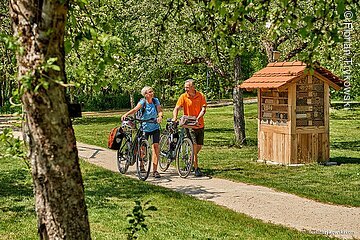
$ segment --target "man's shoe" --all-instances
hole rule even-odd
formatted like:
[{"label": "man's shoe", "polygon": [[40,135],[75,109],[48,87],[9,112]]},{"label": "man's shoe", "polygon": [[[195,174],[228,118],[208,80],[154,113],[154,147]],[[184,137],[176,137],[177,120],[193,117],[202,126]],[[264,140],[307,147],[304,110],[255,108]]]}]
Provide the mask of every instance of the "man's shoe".
[{"label": "man's shoe", "polygon": [[195,176],[198,177],[202,177],[203,175],[203,174],[198,167],[197,169],[196,167],[195,172]]}]

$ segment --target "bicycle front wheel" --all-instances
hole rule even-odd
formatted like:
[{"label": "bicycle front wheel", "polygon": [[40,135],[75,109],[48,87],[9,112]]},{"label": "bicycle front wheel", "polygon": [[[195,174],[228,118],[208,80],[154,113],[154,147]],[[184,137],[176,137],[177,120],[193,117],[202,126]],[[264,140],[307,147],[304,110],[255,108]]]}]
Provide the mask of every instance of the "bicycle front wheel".
[{"label": "bicycle front wheel", "polygon": [[148,178],[151,168],[152,151],[148,141],[146,139],[142,139],[139,144],[138,148],[137,159],[136,164],[138,177],[139,179],[144,181]]},{"label": "bicycle front wheel", "polygon": [[176,161],[177,169],[178,173],[180,177],[185,178],[190,174],[194,159],[194,149],[192,141],[189,138],[185,137],[182,141],[180,147],[178,148]]},{"label": "bicycle front wheel", "polygon": [[159,167],[161,171],[165,172],[168,168],[171,160],[167,157],[169,157],[170,146],[171,140],[170,142],[169,134],[166,133],[161,135],[160,142],[159,141],[160,148]]},{"label": "bicycle front wheel", "polygon": [[117,152],[117,163],[118,169],[120,173],[125,174],[127,171],[130,164],[130,162],[131,154],[130,156],[131,150],[131,140],[126,137],[124,137],[122,141],[123,141],[123,144],[121,144],[119,149]]}]

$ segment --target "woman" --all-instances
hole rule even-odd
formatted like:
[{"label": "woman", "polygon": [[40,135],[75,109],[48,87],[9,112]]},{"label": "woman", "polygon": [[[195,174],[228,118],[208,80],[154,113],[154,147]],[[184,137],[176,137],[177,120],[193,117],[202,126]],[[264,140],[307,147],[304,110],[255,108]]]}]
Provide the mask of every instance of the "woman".
[{"label": "woman", "polygon": [[127,116],[135,113],[141,109],[144,109],[141,119],[143,120],[156,119],[157,123],[147,122],[142,123],[146,139],[148,139],[150,135],[152,139],[152,149],[153,173],[153,177],[160,178],[160,174],[157,170],[160,148],[159,149],[160,132],[160,128],[159,123],[161,123],[163,116],[163,112],[159,100],[156,98],[154,98],[154,92],[151,87],[145,86],[141,91],[141,93],[144,97],[138,103],[135,108],[131,109],[120,118],[124,121]]}]

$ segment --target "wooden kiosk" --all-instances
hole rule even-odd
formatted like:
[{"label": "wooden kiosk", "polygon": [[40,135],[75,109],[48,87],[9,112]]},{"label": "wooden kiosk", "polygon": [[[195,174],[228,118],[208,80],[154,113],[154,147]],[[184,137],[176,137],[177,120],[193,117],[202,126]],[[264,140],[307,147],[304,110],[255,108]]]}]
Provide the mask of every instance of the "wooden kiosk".
[{"label": "wooden kiosk", "polygon": [[342,80],[324,68],[320,67],[315,68],[314,74],[310,75],[305,63],[299,62],[277,62],[268,64],[268,66],[257,72],[250,78],[241,84],[239,88],[244,88],[249,90],[258,89],[258,156],[259,160],[270,161],[287,165],[329,161],[329,85],[338,91],[343,86],[343,80]]}]

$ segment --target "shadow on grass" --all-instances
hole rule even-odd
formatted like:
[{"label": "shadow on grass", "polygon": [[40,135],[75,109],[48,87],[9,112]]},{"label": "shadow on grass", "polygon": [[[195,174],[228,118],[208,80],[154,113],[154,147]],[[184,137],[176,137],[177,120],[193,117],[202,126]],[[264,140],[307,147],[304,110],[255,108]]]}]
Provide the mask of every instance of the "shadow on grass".
[{"label": "shadow on grass", "polygon": [[257,146],[258,143],[258,139],[256,138],[247,138],[246,141],[246,146]]},{"label": "shadow on grass", "polygon": [[360,164],[360,158],[344,157],[335,157],[330,159],[331,162],[337,162],[339,164]]},{"label": "shadow on grass", "polygon": [[360,140],[356,140],[358,141],[336,141],[332,143],[331,144],[331,148],[344,149],[356,151],[360,151]]},{"label": "shadow on grass", "polygon": [[[10,217],[15,219],[20,217],[24,214],[33,214],[35,210],[31,207],[29,207],[29,201],[33,204],[33,189],[30,178],[31,179],[29,171],[25,169],[16,169],[12,170],[8,170],[0,172],[0,212],[7,213]],[[10,213],[16,213],[14,216]]]},{"label": "shadow on grass", "polygon": [[[205,143],[204,144],[206,145],[218,147],[234,147],[238,148],[240,147],[236,147],[235,142],[233,139],[229,139],[228,137],[221,137],[217,136],[216,138],[209,138],[209,137],[205,139]],[[244,146],[250,147],[253,146],[257,146],[258,141],[257,140],[256,138],[248,138],[246,139],[246,143]]]},{"label": "shadow on grass", "polygon": [[218,174],[229,172],[234,172],[234,171],[236,172],[243,173],[244,169],[245,168],[228,168],[226,169],[204,169],[204,173],[207,175],[212,176]]},{"label": "shadow on grass", "polygon": [[84,174],[85,196],[86,194],[87,205],[90,207],[104,207],[113,209],[117,209],[119,207],[113,199],[124,199],[124,201],[142,199],[151,195],[156,194],[166,195],[168,197],[177,198],[181,198],[181,195],[178,193],[154,186],[147,182],[141,182],[138,180],[127,177],[126,176],[118,175],[110,171],[99,168],[100,169],[96,169],[86,170],[86,174]]},{"label": "shadow on grass", "polygon": [[207,133],[218,133],[216,134],[221,133],[229,132],[233,133],[234,131],[233,129],[225,128],[206,128],[205,131]]},{"label": "shadow on grass", "polygon": [[5,172],[0,172],[0,196],[5,197],[11,197],[18,198],[29,197],[33,196],[33,189],[31,184],[29,180],[30,174],[27,170],[23,169],[17,169],[13,170],[8,170]]},{"label": "shadow on grass", "polygon": [[77,120],[73,122],[73,125],[84,125],[101,124],[116,124],[120,125],[121,121],[120,120],[120,116],[115,116],[117,117],[88,117],[79,119],[75,119]]}]

